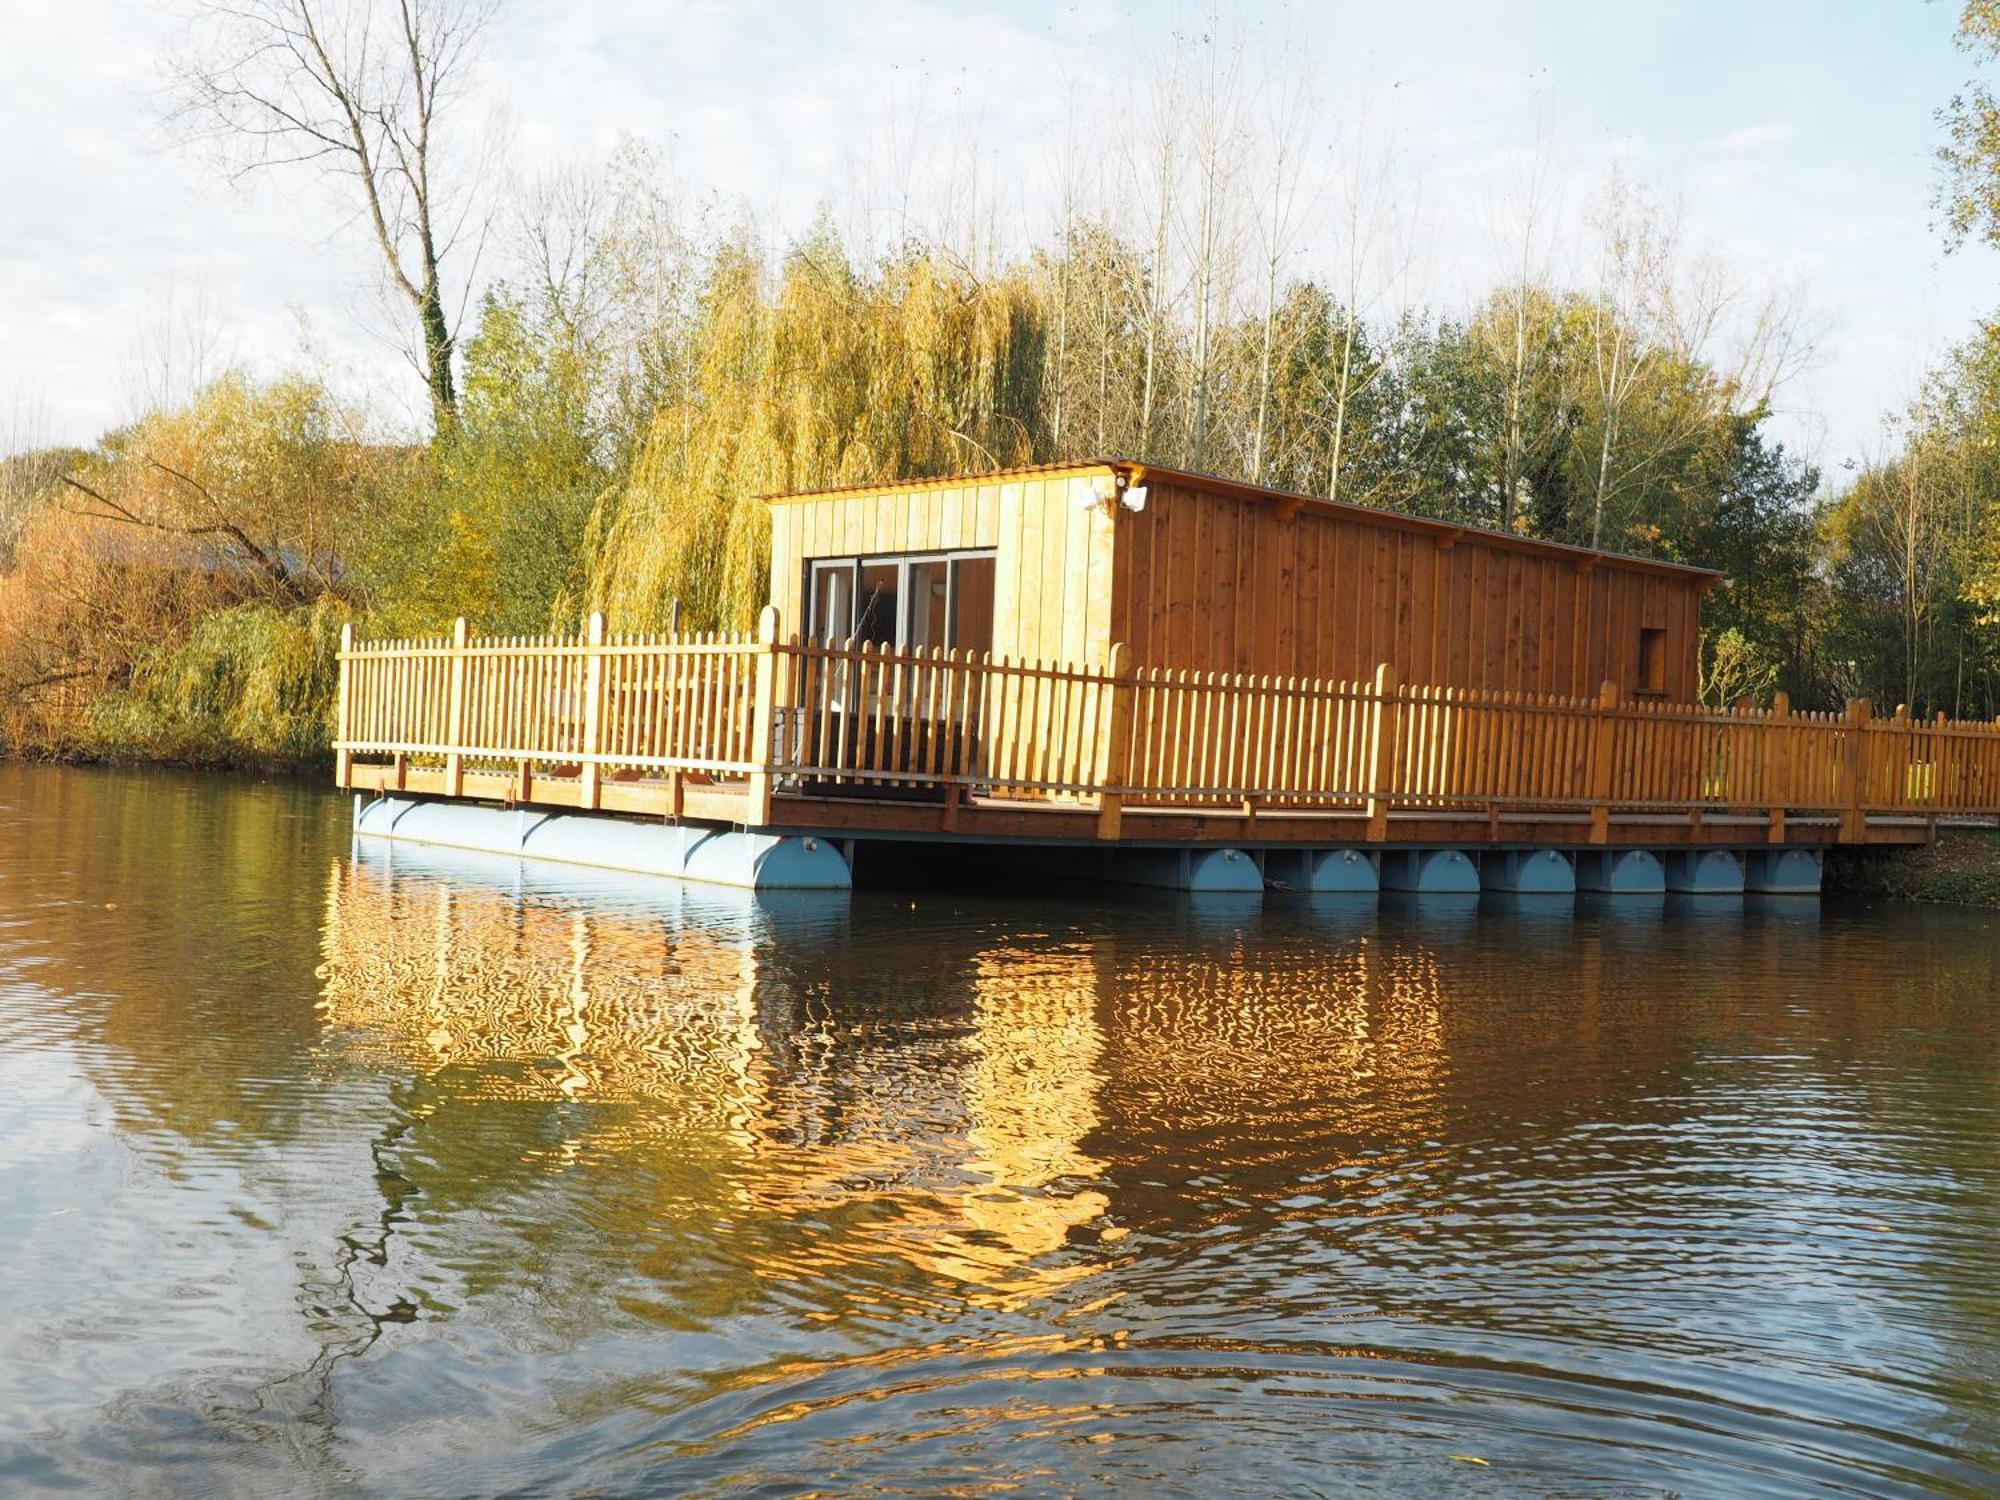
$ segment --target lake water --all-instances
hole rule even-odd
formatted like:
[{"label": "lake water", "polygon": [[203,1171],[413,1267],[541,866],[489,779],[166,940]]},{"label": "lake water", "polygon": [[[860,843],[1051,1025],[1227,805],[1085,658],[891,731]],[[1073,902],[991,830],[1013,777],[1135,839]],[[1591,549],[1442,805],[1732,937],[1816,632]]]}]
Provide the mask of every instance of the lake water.
[{"label": "lake water", "polygon": [[1660,905],[1569,911],[1224,905],[1083,893],[882,892],[783,902],[400,849],[350,850],[345,803],[310,786],[0,765],[0,1494],[313,1495],[996,1493],[1514,1495],[1995,1494],[2000,1481],[2000,920],[1947,909]]}]

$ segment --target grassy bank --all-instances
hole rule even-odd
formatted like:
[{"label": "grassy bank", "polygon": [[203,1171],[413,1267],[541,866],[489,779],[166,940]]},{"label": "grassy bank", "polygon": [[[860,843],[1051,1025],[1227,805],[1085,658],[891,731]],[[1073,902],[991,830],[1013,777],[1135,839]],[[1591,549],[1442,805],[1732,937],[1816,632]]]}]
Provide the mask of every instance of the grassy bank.
[{"label": "grassy bank", "polygon": [[1943,829],[1934,846],[1897,849],[1836,849],[1829,852],[1824,876],[1828,893],[1992,907],[2000,906],[2000,831],[1985,829]]},{"label": "grassy bank", "polygon": [[15,741],[0,733],[0,759],[58,765],[124,767],[156,766],[181,770],[248,774],[260,777],[330,777],[333,760],[331,752],[293,757],[263,754],[238,745],[182,742],[174,748],[146,749],[81,742]]}]

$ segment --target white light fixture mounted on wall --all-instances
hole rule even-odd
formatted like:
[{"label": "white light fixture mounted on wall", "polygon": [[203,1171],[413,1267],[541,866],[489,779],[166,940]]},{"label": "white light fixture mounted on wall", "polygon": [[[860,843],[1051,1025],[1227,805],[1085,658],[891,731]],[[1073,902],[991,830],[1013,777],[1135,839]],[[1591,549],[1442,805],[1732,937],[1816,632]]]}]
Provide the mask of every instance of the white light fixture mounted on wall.
[{"label": "white light fixture mounted on wall", "polygon": [[1149,493],[1145,480],[1147,471],[1141,466],[1116,466],[1110,474],[1092,480],[1088,488],[1094,502],[1103,504],[1108,515],[1115,514],[1115,506],[1136,513],[1145,510]]}]

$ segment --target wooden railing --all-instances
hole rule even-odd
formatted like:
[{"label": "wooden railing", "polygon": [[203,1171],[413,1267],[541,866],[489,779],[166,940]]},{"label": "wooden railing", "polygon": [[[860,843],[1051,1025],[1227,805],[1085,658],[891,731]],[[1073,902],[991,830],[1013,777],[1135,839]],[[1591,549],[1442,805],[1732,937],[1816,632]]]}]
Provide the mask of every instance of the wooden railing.
[{"label": "wooden railing", "polygon": [[758,645],[746,634],[604,636],[599,616],[585,635],[468,639],[462,620],[451,639],[395,641],[357,645],[343,636],[337,755],[382,754],[442,758],[454,774],[470,765],[532,763],[589,771],[686,769],[745,774],[761,768],[751,726]]},{"label": "wooden railing", "polygon": [[600,617],[582,635],[469,639],[462,621],[451,638],[359,644],[343,635],[336,749],[340,783],[351,786],[357,756],[439,767],[445,795],[463,795],[467,772],[502,768],[577,781],[576,803],[598,807],[607,779],[682,779],[743,787],[746,823],[769,823],[774,795],[976,798],[1093,806],[1100,837],[1118,837],[1125,807],[1354,812],[1380,840],[1392,812],[1586,811],[1600,840],[1614,811],[1763,815],[1780,838],[1787,815],[1839,816],[1845,837],[1859,837],[1869,815],[2000,814],[2000,725],[1875,718],[1859,699],[1840,714],[1792,713],[1786,705],[1729,711],[1619,698],[1610,685],[1594,700],[1528,696],[1400,684],[1386,666],[1366,683],[1128,668],[1121,646],[1101,668],[968,653],[781,641],[773,611],[754,634],[605,636]]}]

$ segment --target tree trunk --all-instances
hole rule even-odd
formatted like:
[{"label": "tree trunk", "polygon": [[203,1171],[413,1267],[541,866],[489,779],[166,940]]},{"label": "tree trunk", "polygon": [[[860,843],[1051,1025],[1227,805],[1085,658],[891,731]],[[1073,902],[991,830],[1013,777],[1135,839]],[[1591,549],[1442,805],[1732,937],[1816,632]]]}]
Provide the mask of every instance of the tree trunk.
[{"label": "tree trunk", "polygon": [[1148,290],[1144,354],[1144,369],[1140,421],[1140,458],[1152,457],[1152,431],[1157,389],[1157,371],[1172,198],[1172,148],[1170,138],[1161,155],[1161,189],[1154,250]]},{"label": "tree trunk", "polygon": [[434,268],[419,300],[418,309],[425,347],[426,377],[432,404],[436,430],[441,434],[456,423],[457,413],[453,357],[454,343]]},{"label": "tree trunk", "polygon": [[1275,316],[1276,260],[1270,263],[1268,271],[1259,368],[1257,407],[1252,456],[1252,481],[1261,484],[1265,478],[1267,432],[1274,351]]},{"label": "tree trunk", "polygon": [[1341,362],[1337,381],[1328,488],[1328,499],[1338,501],[1345,456],[1344,437],[1352,391],[1352,358],[1357,316],[1351,302],[1344,313]]},{"label": "tree trunk", "polygon": [[1526,288],[1524,283],[1517,287],[1514,312],[1514,345],[1513,364],[1508,396],[1508,424],[1502,466],[1501,522],[1503,529],[1513,531],[1520,483],[1524,467],[1524,407],[1527,358],[1526,351]]},{"label": "tree trunk", "polygon": [[1214,227],[1215,197],[1211,166],[1211,177],[1203,198],[1201,254],[1198,272],[1198,299],[1195,335],[1195,385],[1192,415],[1191,450],[1193,468],[1200,469],[1204,460],[1209,401],[1214,268]]}]

